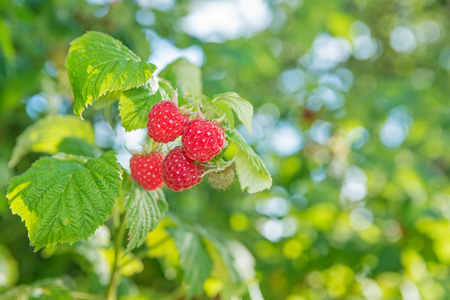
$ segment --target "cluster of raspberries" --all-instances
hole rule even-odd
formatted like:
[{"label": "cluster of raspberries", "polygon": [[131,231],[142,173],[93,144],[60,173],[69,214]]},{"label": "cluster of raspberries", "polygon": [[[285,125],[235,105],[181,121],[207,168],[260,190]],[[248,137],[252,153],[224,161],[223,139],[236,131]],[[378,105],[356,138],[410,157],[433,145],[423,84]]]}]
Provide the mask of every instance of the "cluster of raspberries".
[{"label": "cluster of raspberries", "polygon": [[188,116],[181,113],[175,103],[165,100],[154,105],[151,110],[148,116],[148,134],[155,142],[164,143],[172,142],[182,134],[182,146],[175,147],[164,157],[161,153],[153,152],[149,154],[133,155],[130,161],[130,168],[132,176],[141,186],[148,190],[154,190],[162,187],[165,183],[167,187],[175,191],[180,191],[190,188],[201,182],[205,168],[199,163],[210,161],[221,152],[225,145],[225,132],[212,122],[197,118],[190,120]]}]

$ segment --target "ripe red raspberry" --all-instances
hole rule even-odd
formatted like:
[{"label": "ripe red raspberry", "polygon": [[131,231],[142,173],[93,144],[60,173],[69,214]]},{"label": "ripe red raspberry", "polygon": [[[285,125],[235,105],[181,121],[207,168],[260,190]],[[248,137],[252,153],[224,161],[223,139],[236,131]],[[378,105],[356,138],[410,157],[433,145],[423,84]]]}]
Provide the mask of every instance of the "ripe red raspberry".
[{"label": "ripe red raspberry", "polygon": [[187,157],[185,152],[182,147],[178,146],[171,150],[168,155],[164,159],[162,164],[163,172],[162,178],[167,187],[175,191],[179,191],[190,188],[201,182],[202,178],[201,177],[204,171],[204,167],[196,162],[192,160]]},{"label": "ripe red raspberry", "polygon": [[178,108],[173,102],[165,100],[158,103],[153,106],[148,116],[148,134],[154,141],[163,143],[167,143],[173,141],[182,134],[184,126],[185,127],[189,121],[188,116],[181,114],[178,110]]},{"label": "ripe red raspberry", "polygon": [[199,119],[192,119],[184,129],[182,141],[186,154],[190,159],[202,162],[206,162],[212,160],[215,156],[221,152],[225,145],[225,133],[217,126],[211,122]]},{"label": "ripe red raspberry", "polygon": [[140,185],[147,190],[155,190],[162,187],[164,184],[162,177],[162,162],[164,158],[163,154],[157,153],[153,153],[145,155],[134,155],[130,160],[130,168],[131,174],[134,179]]}]

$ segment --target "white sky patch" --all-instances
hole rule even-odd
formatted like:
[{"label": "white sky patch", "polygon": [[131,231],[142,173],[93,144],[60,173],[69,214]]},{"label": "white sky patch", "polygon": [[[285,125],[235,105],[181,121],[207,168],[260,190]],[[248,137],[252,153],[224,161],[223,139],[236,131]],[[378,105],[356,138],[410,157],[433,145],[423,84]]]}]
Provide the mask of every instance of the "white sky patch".
[{"label": "white sky patch", "polygon": [[216,1],[204,1],[198,2],[193,5],[189,14],[181,20],[181,28],[187,33],[208,42],[222,42],[226,40],[238,38],[242,36],[249,37],[256,33],[265,29],[270,23],[272,19],[272,14],[265,0],[220,0]]},{"label": "white sky patch", "polygon": [[301,150],[304,146],[304,142],[303,137],[298,129],[286,123],[282,123],[273,131],[272,138],[272,144],[274,151],[278,154],[282,156],[289,156],[294,154]]},{"label": "white sky patch", "polygon": [[360,60],[365,60],[370,58],[376,54],[377,52],[377,42],[374,38],[370,36],[364,35],[365,36],[360,36],[354,39],[353,42],[353,53],[354,57]]},{"label": "white sky patch", "polygon": [[311,170],[310,175],[313,181],[316,183],[323,181],[326,178],[327,174],[327,173],[326,169],[322,166],[321,167]]},{"label": "white sky patch", "polygon": [[314,40],[312,49],[304,56],[299,61],[309,68],[315,70],[323,70],[330,69],[336,67],[340,63],[347,61],[352,53],[352,47],[350,43],[346,38],[342,37],[334,37],[328,34],[318,34]]},{"label": "white sky patch", "polygon": [[268,220],[264,220],[258,224],[259,230],[262,235],[267,239],[273,242],[277,242],[283,237],[283,233],[284,229],[282,221],[277,219],[270,219]]},{"label": "white sky patch", "polygon": [[151,26],[155,21],[155,16],[153,12],[151,10],[147,9],[141,9],[136,12],[135,17],[136,21],[143,26]]},{"label": "white sky patch", "polygon": [[345,101],[344,97],[339,93],[332,89],[328,87],[323,86],[319,86],[313,90],[313,94],[316,95],[321,98],[326,108],[330,111],[336,110],[337,109],[343,106]]},{"label": "white sky patch", "polygon": [[415,36],[411,28],[404,26],[400,26],[392,30],[390,34],[390,43],[393,49],[399,53],[404,54],[411,54],[415,50],[417,45]]},{"label": "white sky patch", "polygon": [[154,32],[150,30],[145,30],[146,35],[146,39],[150,42],[151,46],[152,53],[148,60],[157,66],[157,73],[163,69],[169,64],[175,60],[179,58],[183,57],[187,59],[191,62],[199,66],[203,65],[205,58],[204,52],[201,47],[197,45],[193,45],[189,47],[182,49],[176,47],[172,42],[167,39],[162,38]]},{"label": "white sky patch", "polygon": [[364,199],[367,194],[367,189],[366,185],[367,181],[367,177],[363,170],[355,166],[351,166],[347,171],[345,176],[345,180],[341,190],[341,198],[347,200],[354,202]]},{"label": "white sky patch", "polygon": [[255,208],[258,213],[264,215],[271,217],[280,217],[284,216],[289,212],[290,208],[290,202],[286,199],[282,197],[273,197],[261,202],[257,203]]},{"label": "white sky patch", "polygon": [[346,182],[345,182],[343,186],[341,191],[341,195],[342,197],[351,201],[359,201],[363,199],[367,194],[367,189],[365,185],[361,182],[357,180],[350,180]]},{"label": "white sky patch", "polygon": [[371,32],[369,28],[366,24],[361,21],[357,20],[358,21],[354,21],[350,27],[349,34],[352,41],[353,49],[353,56],[357,59],[361,60],[365,60],[375,56],[377,54],[378,46],[377,40],[371,36]]},{"label": "white sky patch", "polygon": [[147,8],[158,9],[156,10],[165,11],[170,10],[175,4],[175,0],[138,0],[136,1],[140,7]]},{"label": "white sky patch", "polygon": [[322,145],[326,145],[332,134],[332,130],[333,126],[331,123],[324,121],[320,120],[316,120],[312,125],[309,131],[310,136],[312,140]]},{"label": "white sky patch", "polygon": [[304,71],[297,69],[291,69],[293,70],[288,70],[283,72],[278,78],[278,86],[280,90],[287,94],[289,94],[297,92],[302,89],[305,85],[306,81],[306,76],[304,72]]},{"label": "white sky patch", "polygon": [[382,126],[380,130],[380,139],[383,144],[388,147],[394,148],[400,146],[404,142],[408,135],[409,129],[412,123],[412,118],[405,109],[404,107],[398,107],[391,110],[388,118]]}]

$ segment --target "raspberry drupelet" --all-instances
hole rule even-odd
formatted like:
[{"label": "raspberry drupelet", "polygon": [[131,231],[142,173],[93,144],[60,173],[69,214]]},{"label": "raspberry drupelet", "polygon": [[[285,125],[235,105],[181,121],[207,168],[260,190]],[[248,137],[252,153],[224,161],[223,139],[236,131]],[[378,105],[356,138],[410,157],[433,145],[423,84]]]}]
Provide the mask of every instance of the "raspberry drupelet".
[{"label": "raspberry drupelet", "polygon": [[161,153],[152,153],[145,155],[134,155],[130,160],[130,168],[131,174],[134,180],[146,190],[155,190],[162,187],[164,184],[162,177],[162,164],[164,157]]},{"label": "raspberry drupelet", "polygon": [[190,121],[184,129],[184,132],[182,138],[182,143],[185,150],[186,154],[190,159],[202,162],[206,162],[212,160],[215,156],[221,152],[225,145],[225,134],[222,129],[221,129],[213,123],[208,121],[196,118]]},{"label": "raspberry drupelet", "polygon": [[184,115],[180,113],[177,106],[173,102],[165,100],[154,105],[151,110],[148,116],[148,134],[154,141],[162,143],[167,143],[173,141],[182,134],[184,127],[188,124],[189,120],[188,116]]},{"label": "raspberry drupelet", "polygon": [[171,150],[168,154],[163,161],[162,165],[163,173],[162,178],[167,187],[175,191],[181,191],[192,187],[201,182],[202,178],[201,176],[204,171],[204,167],[196,162],[188,158],[183,148],[179,146]]}]

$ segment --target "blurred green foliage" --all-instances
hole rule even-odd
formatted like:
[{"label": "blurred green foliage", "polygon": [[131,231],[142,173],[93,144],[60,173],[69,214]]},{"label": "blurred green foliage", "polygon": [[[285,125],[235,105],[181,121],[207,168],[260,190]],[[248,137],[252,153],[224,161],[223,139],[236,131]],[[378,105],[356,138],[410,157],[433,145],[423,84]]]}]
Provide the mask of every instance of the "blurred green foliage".
[{"label": "blurred green foliage", "polygon": [[[112,254],[108,244],[109,230],[104,226],[90,241],[53,247],[35,253],[29,245],[26,229],[19,217],[11,215],[5,196],[10,177],[25,171],[39,154],[26,154],[12,171],[8,165],[16,138],[28,125],[48,114],[72,114],[72,94],[64,62],[71,41],[89,30],[103,31],[120,40],[141,57],[148,57],[156,51],[172,55],[160,47],[163,42],[182,50],[196,44],[201,50],[204,92],[207,96],[235,90],[255,106],[252,136],[242,127],[243,135],[263,158],[275,180],[271,191],[250,195],[242,193],[236,184],[225,192],[211,190],[205,182],[188,193],[167,192],[171,211],[187,224],[213,228],[218,239],[233,238],[243,243],[255,259],[257,281],[249,283],[243,299],[259,299],[259,289],[265,299],[448,299],[450,252],[450,153],[450,111],[448,107],[450,60],[450,2],[429,0],[283,0],[267,2],[270,18],[266,29],[245,36],[213,42],[185,33],[184,17],[199,8],[197,1],[157,1],[161,6],[151,7],[147,1],[107,1],[15,0],[0,2],[0,190],[0,291],[5,299],[17,299],[21,293],[32,294],[35,300],[49,288],[48,299],[80,298],[103,292]],[[156,242],[168,234],[160,228],[148,237],[151,252],[127,263],[119,290],[122,299],[184,299],[181,271],[174,245],[166,242],[159,251]],[[214,298],[219,291],[225,300],[235,292],[214,269],[198,299]],[[104,116],[89,108],[83,117],[93,122],[97,136],[104,134],[99,128]],[[115,147],[114,141],[96,140],[101,148]]]}]

